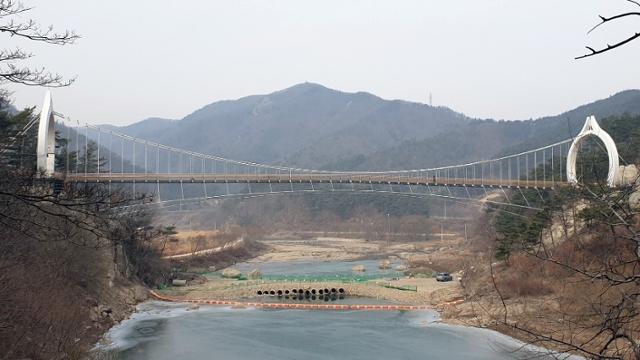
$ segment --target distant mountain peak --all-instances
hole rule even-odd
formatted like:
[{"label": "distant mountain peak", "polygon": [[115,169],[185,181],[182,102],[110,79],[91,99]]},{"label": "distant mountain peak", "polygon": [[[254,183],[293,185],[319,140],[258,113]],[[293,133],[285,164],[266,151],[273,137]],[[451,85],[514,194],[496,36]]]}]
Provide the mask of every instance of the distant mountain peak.
[{"label": "distant mountain peak", "polygon": [[332,89],[320,84],[309,82],[303,82],[283,89],[275,91],[268,95],[301,95],[316,92],[330,92],[341,93],[338,90]]},{"label": "distant mountain peak", "polygon": [[309,82],[305,82],[297,84],[296,84],[287,88],[280,90],[281,91],[297,90],[316,89],[323,89],[332,90],[334,89],[330,89],[323,85],[317,83]]}]

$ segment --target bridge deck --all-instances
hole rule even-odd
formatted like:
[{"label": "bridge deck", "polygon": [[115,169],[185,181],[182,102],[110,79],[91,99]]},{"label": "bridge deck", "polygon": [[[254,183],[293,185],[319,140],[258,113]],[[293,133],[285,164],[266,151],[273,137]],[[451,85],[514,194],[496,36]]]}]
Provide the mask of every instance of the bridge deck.
[{"label": "bridge deck", "polygon": [[56,173],[55,177],[66,182],[120,183],[216,183],[220,184],[231,183],[254,183],[265,184],[269,183],[276,184],[280,183],[343,184],[380,184],[467,187],[490,187],[551,189],[562,186],[564,182],[541,180],[498,179],[442,178],[430,178],[411,175],[342,174],[328,173],[291,174],[210,174],[166,173],[74,173],[70,174]]}]

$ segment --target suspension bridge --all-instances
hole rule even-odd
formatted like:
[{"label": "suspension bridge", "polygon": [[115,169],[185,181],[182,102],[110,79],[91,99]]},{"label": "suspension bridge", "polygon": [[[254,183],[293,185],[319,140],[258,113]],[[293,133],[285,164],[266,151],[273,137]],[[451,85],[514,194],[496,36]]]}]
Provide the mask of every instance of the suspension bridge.
[{"label": "suspension bridge", "polygon": [[[609,164],[607,183],[612,188],[620,183],[620,169],[618,152],[614,141],[598,124],[594,116],[588,117],[580,133],[575,137],[530,150],[496,158],[454,165],[420,169],[379,171],[331,171],[282,166],[236,160],[174,147],[168,145],[131,136],[108,128],[87,124],[77,124],[72,134],[70,126],[66,127],[71,148],[75,148],[76,159],[72,161],[70,148],[64,154],[56,153],[55,134],[55,117],[68,120],[64,115],[54,112],[51,94],[47,91],[39,120],[37,147],[37,166],[43,177],[71,183],[132,184],[135,192],[136,184],[156,184],[159,198],[161,184],[202,184],[204,198],[211,197],[207,192],[207,184],[223,184],[229,196],[229,184],[249,184],[260,184],[267,187],[262,193],[275,193],[274,186],[289,184],[288,192],[294,192],[294,184],[306,184],[311,191],[320,190],[335,191],[337,186],[346,184],[374,191],[381,186],[389,186],[392,193],[394,185],[408,186],[412,194],[415,187],[429,189],[433,187],[446,188],[450,193],[439,196],[451,196],[450,188],[464,188],[468,195],[470,189],[516,189],[552,190],[562,186],[577,184],[576,163],[580,145],[587,137],[597,137],[602,141],[608,154]],[[63,168],[55,168],[56,156],[65,156]]]}]

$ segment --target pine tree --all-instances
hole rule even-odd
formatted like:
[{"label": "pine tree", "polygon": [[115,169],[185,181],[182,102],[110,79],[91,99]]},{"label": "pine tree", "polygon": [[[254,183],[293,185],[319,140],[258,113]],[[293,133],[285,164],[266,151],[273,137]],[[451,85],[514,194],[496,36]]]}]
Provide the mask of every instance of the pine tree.
[{"label": "pine tree", "polygon": [[[33,126],[25,132],[25,128],[33,119],[33,108],[29,108],[14,114],[6,109],[0,109],[0,165],[16,168],[35,170],[36,164],[36,137],[37,127]],[[0,93],[0,104],[4,101]]]},{"label": "pine tree", "polygon": [[100,171],[108,172],[107,167],[106,169],[107,161],[103,156],[98,159],[98,145],[94,141],[90,141],[86,144],[86,148],[83,154],[79,157],[78,162],[78,172],[95,173],[100,169]]},{"label": "pine tree", "polygon": [[69,151],[69,139],[61,137],[60,133],[57,129],[55,135],[57,153],[55,160],[55,170],[58,172],[75,172],[77,168],[78,164],[78,159],[76,151]]}]

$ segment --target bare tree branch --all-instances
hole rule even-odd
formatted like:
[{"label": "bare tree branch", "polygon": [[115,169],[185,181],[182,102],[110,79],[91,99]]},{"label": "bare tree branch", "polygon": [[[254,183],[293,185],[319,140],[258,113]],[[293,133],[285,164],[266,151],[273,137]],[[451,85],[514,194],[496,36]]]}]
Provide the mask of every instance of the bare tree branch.
[{"label": "bare tree branch", "polygon": [[[634,40],[640,37],[640,33],[636,33],[627,38],[613,44],[607,44],[606,47],[599,49],[594,49],[593,47],[587,46],[585,47],[591,52],[574,58],[577,60],[601,54],[612,50],[622,46],[629,43]],[[640,12],[627,12],[607,17],[599,15],[601,22],[597,24],[586,33],[589,34],[598,28],[607,23],[615,21],[620,19],[629,17],[634,16],[640,16]],[[636,5],[640,6],[640,2],[633,0],[626,0],[626,1]]]},{"label": "bare tree branch", "polygon": [[606,48],[604,48],[599,50],[595,50],[592,48],[587,46],[586,48],[591,51],[591,53],[576,57],[576,60],[585,58],[604,53],[624,45],[640,37],[640,33],[637,33],[622,41],[612,45],[607,44]]},{"label": "bare tree branch", "polygon": [[[20,2],[15,2],[11,0],[0,0],[0,34],[5,34],[12,38],[20,38],[32,41],[56,45],[63,45],[72,44],[81,37],[74,32],[67,30],[57,33],[51,25],[43,29],[32,19],[23,19],[24,14],[31,10]],[[33,69],[17,65],[20,61],[34,56],[20,50],[0,50],[0,83],[4,81],[33,86],[42,86],[61,87],[70,85],[75,79],[65,80],[61,75],[48,72],[43,68]]]},{"label": "bare tree branch", "polygon": [[627,0],[627,1],[636,5],[640,6],[640,2],[639,2],[635,0]]}]

